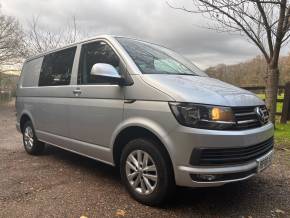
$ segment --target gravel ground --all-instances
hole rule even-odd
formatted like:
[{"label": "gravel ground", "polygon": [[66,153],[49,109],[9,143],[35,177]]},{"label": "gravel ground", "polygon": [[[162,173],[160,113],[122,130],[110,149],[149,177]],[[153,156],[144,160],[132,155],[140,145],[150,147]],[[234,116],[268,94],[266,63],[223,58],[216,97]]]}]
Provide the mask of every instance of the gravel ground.
[{"label": "gravel ground", "polygon": [[90,217],[254,217],[290,217],[290,154],[285,151],[276,151],[273,165],[263,173],[247,181],[227,185],[217,188],[211,188],[193,189],[179,188],[173,201],[161,208],[154,208],[142,205],[130,198],[122,185],[117,171],[111,167],[90,159],[86,158],[49,146],[42,156],[30,156],[23,151],[21,136],[15,129],[15,113],[13,107],[0,106],[0,217],[79,217],[83,216]]}]

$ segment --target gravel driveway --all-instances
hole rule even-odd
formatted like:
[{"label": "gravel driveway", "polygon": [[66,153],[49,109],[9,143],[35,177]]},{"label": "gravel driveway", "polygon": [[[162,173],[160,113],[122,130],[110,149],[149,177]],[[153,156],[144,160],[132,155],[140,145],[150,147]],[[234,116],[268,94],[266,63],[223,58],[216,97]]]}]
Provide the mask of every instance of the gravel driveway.
[{"label": "gravel driveway", "polygon": [[262,174],[247,181],[231,184],[217,188],[188,189],[179,188],[173,201],[162,208],[154,208],[142,205],[131,199],[122,185],[117,171],[111,167],[90,159],[86,158],[49,146],[42,156],[30,156],[23,151],[21,136],[15,129],[15,113],[13,107],[0,106],[0,217],[79,217],[83,216],[90,217],[254,217],[290,217],[290,154],[284,151],[276,150],[274,164]]}]

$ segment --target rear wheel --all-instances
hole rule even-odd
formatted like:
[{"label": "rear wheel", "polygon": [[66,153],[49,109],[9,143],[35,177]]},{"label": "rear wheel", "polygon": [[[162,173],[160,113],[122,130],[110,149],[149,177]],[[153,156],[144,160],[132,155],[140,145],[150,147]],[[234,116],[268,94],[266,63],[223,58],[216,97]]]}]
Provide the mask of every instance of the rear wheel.
[{"label": "rear wheel", "polygon": [[122,153],[121,158],[120,171],[122,180],[131,196],[138,201],[144,204],[151,205],[158,205],[169,199],[170,195],[173,194],[175,187],[173,173],[169,157],[160,147],[158,143],[148,139],[141,138],[139,139],[135,139],[129,142],[125,147]]},{"label": "rear wheel", "polygon": [[38,154],[42,153],[45,147],[45,144],[37,139],[35,133],[33,126],[31,121],[28,121],[24,124],[23,129],[23,141],[24,147],[27,153],[34,155],[38,155]]}]

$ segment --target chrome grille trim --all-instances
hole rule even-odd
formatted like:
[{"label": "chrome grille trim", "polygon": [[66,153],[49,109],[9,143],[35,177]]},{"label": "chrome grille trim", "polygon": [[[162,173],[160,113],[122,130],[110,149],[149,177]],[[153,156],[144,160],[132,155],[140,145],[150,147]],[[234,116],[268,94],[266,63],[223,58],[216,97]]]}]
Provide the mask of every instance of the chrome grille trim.
[{"label": "chrome grille trim", "polygon": [[250,119],[252,120],[248,120],[238,121],[237,124],[243,124],[255,122],[259,121],[256,119]]},{"label": "chrome grille trim", "polygon": [[236,113],[235,115],[236,117],[239,116],[254,115],[255,115],[255,112],[251,112],[247,113]]},{"label": "chrome grille trim", "polygon": [[[260,106],[254,106],[236,107],[232,107],[232,109],[235,119],[236,124],[234,129],[238,130],[242,130],[256,128],[260,127],[268,123],[269,115],[267,110],[265,106],[264,105],[260,105]],[[259,107],[261,112],[263,113],[265,120],[265,122],[264,123],[260,122],[259,118],[255,110],[258,107]]]}]

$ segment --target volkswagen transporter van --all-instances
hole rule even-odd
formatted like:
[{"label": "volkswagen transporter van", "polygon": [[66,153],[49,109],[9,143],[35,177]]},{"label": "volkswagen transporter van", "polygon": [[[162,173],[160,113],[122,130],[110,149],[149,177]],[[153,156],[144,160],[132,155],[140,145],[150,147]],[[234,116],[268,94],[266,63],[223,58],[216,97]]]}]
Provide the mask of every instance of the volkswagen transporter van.
[{"label": "volkswagen transporter van", "polygon": [[36,155],[43,151],[45,143],[119,167],[122,180],[128,191],[135,199],[145,204],[153,205],[160,204],[172,194],[176,186],[195,187],[219,186],[229,183],[248,179],[267,168],[271,162],[273,151],[273,125],[268,120],[268,113],[264,103],[252,93],[221,81],[209,77],[192,63],[169,49],[158,45],[134,39],[104,35],[80,42],[33,57],[25,61],[18,85],[16,105],[17,111],[17,128],[23,135],[24,148],[30,154]]}]

